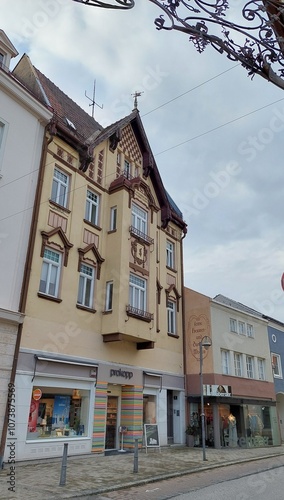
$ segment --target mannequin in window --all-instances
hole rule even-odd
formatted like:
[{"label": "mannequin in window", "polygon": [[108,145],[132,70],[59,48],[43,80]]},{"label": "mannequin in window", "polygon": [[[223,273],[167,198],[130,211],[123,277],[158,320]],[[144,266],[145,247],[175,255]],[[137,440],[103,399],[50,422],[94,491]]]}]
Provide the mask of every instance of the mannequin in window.
[{"label": "mannequin in window", "polygon": [[228,418],[229,422],[229,447],[237,447],[238,443],[237,429],[236,424],[236,419],[234,415],[230,414]]}]

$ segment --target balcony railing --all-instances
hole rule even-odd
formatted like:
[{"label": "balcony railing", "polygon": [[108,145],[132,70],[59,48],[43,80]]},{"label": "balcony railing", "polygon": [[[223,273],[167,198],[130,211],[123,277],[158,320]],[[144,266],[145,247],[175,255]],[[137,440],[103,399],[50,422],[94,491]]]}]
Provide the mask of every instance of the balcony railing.
[{"label": "balcony railing", "polygon": [[134,317],[142,320],[147,322],[151,322],[153,319],[153,314],[147,311],[134,307],[130,305],[127,305],[126,308],[126,312],[128,316]]},{"label": "balcony railing", "polygon": [[144,241],[150,245],[154,243],[154,239],[150,237],[146,234],[139,230],[134,226],[131,225],[129,229],[129,230],[131,234],[132,235]]}]

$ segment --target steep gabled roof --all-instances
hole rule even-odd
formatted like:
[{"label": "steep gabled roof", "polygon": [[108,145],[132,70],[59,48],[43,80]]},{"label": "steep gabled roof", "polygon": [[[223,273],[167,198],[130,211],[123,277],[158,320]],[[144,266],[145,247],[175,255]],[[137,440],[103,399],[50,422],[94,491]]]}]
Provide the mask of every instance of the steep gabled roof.
[{"label": "steep gabled roof", "polygon": [[14,69],[12,73],[45,105],[52,109],[60,127],[68,133],[72,135],[79,140],[83,142],[94,133],[103,130],[103,127],[97,122],[77,104],[60,89],[39,70],[33,66],[28,56],[25,53]]}]

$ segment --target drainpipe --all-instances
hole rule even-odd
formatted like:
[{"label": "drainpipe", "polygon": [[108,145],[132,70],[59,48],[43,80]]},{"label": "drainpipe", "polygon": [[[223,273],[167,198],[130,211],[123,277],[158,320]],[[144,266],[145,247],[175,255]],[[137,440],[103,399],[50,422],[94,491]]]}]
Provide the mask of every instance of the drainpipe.
[{"label": "drainpipe", "polygon": [[186,335],[185,314],[185,310],[184,287],[184,275],[183,252],[183,241],[187,233],[185,231],[184,234],[181,239],[180,241],[181,243],[180,247],[181,261],[181,273],[182,295],[182,319],[183,341],[183,362],[184,370],[185,392],[185,399],[186,397],[185,406],[185,412],[186,422],[188,422],[188,417],[187,392],[187,376],[186,378],[187,370],[187,365],[186,342]]},{"label": "drainpipe", "polygon": [[[35,240],[37,230],[37,226],[43,182],[48,146],[53,141],[53,135],[48,140],[46,136],[49,125],[45,127],[44,140],[42,148],[38,179],[35,197],[28,245],[21,292],[19,304],[19,312],[25,315],[26,303],[31,271],[31,267]],[[7,435],[9,416],[9,393],[7,399],[4,419],[0,445],[0,470],[2,470],[4,464],[3,462]],[[12,368],[10,378],[10,384],[14,385],[15,383],[16,372],[20,348],[23,327],[23,323],[18,326],[17,337],[15,347]]]}]

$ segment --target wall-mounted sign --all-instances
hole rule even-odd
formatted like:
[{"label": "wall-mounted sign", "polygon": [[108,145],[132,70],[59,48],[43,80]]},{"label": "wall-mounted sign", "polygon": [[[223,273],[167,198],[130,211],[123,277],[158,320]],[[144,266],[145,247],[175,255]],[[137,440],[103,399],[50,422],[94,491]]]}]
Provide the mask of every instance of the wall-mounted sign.
[{"label": "wall-mounted sign", "polygon": [[[189,345],[192,354],[196,360],[200,360],[200,343],[205,336],[210,336],[210,323],[208,317],[204,313],[199,315],[194,315],[190,316],[188,325],[189,337],[190,341]],[[205,359],[208,354],[208,350],[203,347],[203,359]]]},{"label": "wall-mounted sign", "polygon": [[210,396],[227,397],[231,397],[232,393],[231,386],[223,385],[203,385],[203,390],[204,396]]},{"label": "wall-mounted sign", "polygon": [[113,376],[125,378],[129,380],[133,377],[133,372],[129,371],[122,370],[121,368],[119,369],[110,369],[110,377],[114,377]]},{"label": "wall-mounted sign", "polygon": [[37,388],[33,390],[33,399],[36,401],[40,400],[42,396],[42,392],[41,389]]}]

